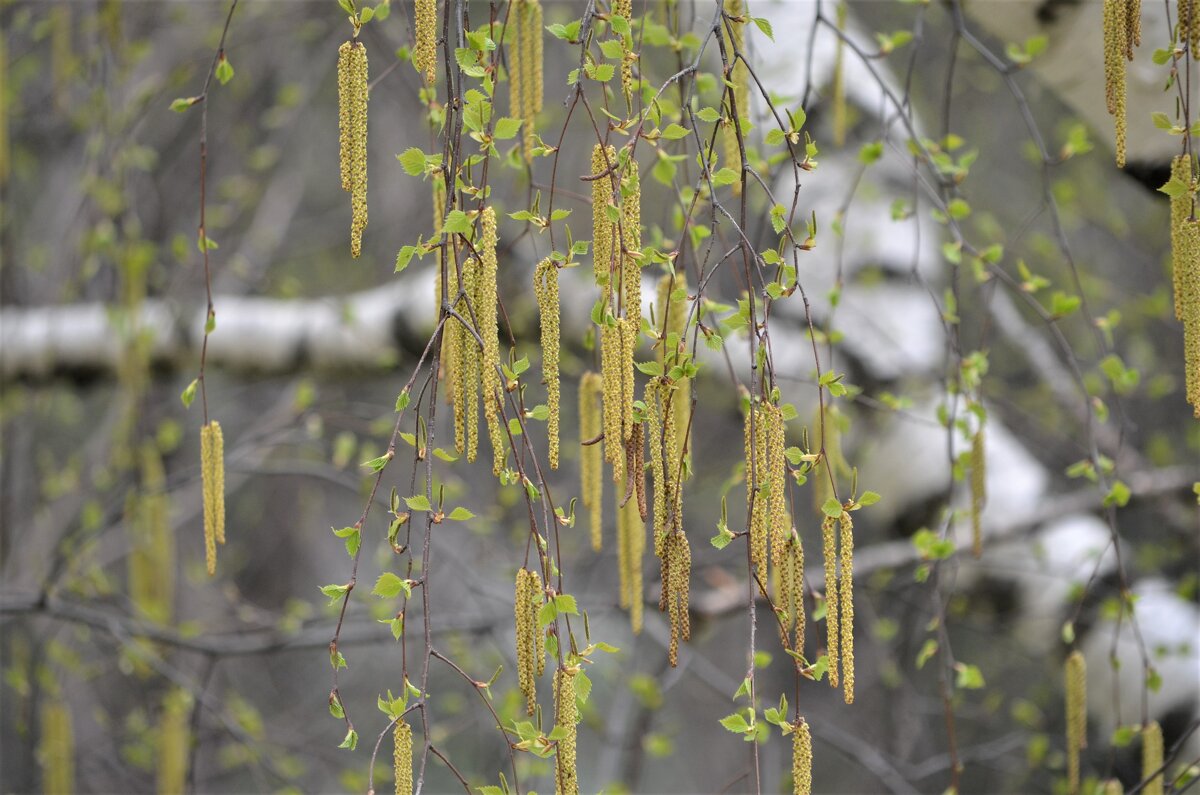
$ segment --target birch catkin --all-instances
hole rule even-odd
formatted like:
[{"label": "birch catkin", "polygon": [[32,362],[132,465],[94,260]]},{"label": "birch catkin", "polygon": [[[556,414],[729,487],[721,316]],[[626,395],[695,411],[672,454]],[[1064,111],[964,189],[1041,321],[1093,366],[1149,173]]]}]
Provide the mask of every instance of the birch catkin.
[{"label": "birch catkin", "polygon": [[839,685],[839,665],[840,661],[839,648],[839,585],[837,575],[836,535],[838,519],[825,515],[822,522],[823,548],[825,584],[828,676],[830,686],[836,689]]},{"label": "birch catkin", "polygon": [[584,444],[597,438],[602,430],[601,413],[602,379],[598,373],[587,371],[581,378],[579,390],[579,404],[581,448],[580,460],[582,503],[589,513],[591,545],[594,551],[600,551],[602,547],[602,498],[603,494],[602,457],[602,448],[599,442]]},{"label": "birch catkin", "polygon": [[[477,353],[478,347],[474,337],[461,321],[456,321],[457,334],[455,375],[457,380],[455,402],[456,448],[460,454],[465,452],[468,462],[473,462],[477,459],[478,443],[478,396],[480,381],[480,357]],[[476,296],[476,286],[478,279],[478,261],[472,256],[462,264],[462,290],[464,294],[455,310],[465,321],[470,319],[467,296]]]},{"label": "birch catkin", "polygon": [[[632,112],[633,81],[632,74],[632,60],[628,57],[623,57],[621,65],[621,85],[627,108]],[[625,18],[627,22],[633,23],[632,0],[612,0],[612,14]]]},{"label": "birch catkin", "polygon": [[1118,167],[1124,167],[1126,151],[1126,66],[1129,44],[1128,15],[1126,9],[1126,0],[1103,0],[1104,62],[1107,112],[1115,118],[1116,158]]},{"label": "birch catkin", "polygon": [[557,742],[555,773],[557,795],[578,795],[579,791],[576,767],[578,710],[576,701],[575,670],[559,669],[555,675],[555,698],[556,710],[555,725],[566,729],[566,735]]},{"label": "birch catkin", "polygon": [[535,117],[542,110],[543,91],[542,36],[542,10],[539,0],[514,0],[510,17],[515,18],[515,28],[508,42],[510,95],[510,111],[513,117],[522,120],[524,129],[522,152],[527,163],[531,160],[535,136]]},{"label": "birch catkin", "polygon": [[629,163],[629,173],[626,178],[621,208],[622,212],[621,230],[622,240],[622,287],[625,318],[629,321],[634,337],[634,343],[641,327],[642,310],[640,250],[642,246],[641,233],[641,217],[640,208],[641,202],[640,181],[636,161],[631,159]]},{"label": "birch catkin", "polygon": [[794,795],[811,795],[812,789],[812,751],[810,730],[805,720],[801,717],[793,727],[793,752],[792,765],[793,791]]},{"label": "birch catkin", "polygon": [[1142,778],[1147,782],[1141,791],[1146,795],[1163,795],[1164,789],[1164,777],[1161,771],[1164,760],[1164,751],[1162,730],[1160,724],[1156,721],[1152,721],[1143,730],[1142,767]]},{"label": "birch catkin", "polygon": [[156,775],[158,793],[181,793],[185,791],[190,743],[189,721],[192,696],[186,691],[177,689],[168,692],[164,697],[157,735],[158,755]]},{"label": "birch catkin", "polygon": [[559,465],[560,397],[559,367],[560,347],[560,303],[557,264],[547,256],[534,270],[534,290],[540,317],[543,380],[547,389],[549,456],[550,468],[557,469]]},{"label": "birch catkin", "polygon": [[[727,58],[732,67],[728,78],[733,85],[730,118],[723,131],[724,156],[725,166],[735,169],[740,174],[742,166],[740,147],[738,137],[738,129],[741,125],[734,118],[735,114],[739,119],[749,118],[749,77],[745,65],[735,59],[737,54],[744,53],[746,16],[743,0],[725,0],[725,12],[728,18],[728,29],[731,35],[727,39]],[[731,185],[734,195],[741,195],[741,178]],[[743,126],[742,133],[746,133]]]},{"label": "birch catkin", "polygon": [[393,730],[393,759],[395,790],[395,795],[412,795],[413,791],[412,758],[412,728],[401,718],[396,723]]},{"label": "birch catkin", "polygon": [[1080,791],[1080,767],[1079,752],[1086,744],[1086,670],[1084,657],[1080,651],[1074,651],[1068,657],[1065,663],[1066,712],[1068,768],[1068,790],[1071,795],[1077,795]]},{"label": "birch catkin", "polygon": [[612,286],[612,273],[616,260],[616,243],[615,226],[607,215],[607,208],[612,203],[613,187],[611,168],[616,164],[616,149],[611,146],[606,147],[596,144],[593,148],[591,167],[592,175],[604,175],[592,180],[593,246],[594,276],[597,284],[603,286],[602,295],[607,298],[611,294]]},{"label": "birch catkin", "polygon": [[1171,227],[1172,261],[1175,315],[1183,324],[1184,342],[1185,393],[1196,417],[1200,419],[1200,222],[1193,220],[1194,206],[1192,157],[1184,155],[1175,158],[1172,163],[1172,181],[1187,187],[1187,191],[1171,198]]},{"label": "birch catkin", "polygon": [[854,700],[855,675],[854,668],[854,609],[853,586],[853,521],[850,512],[842,511],[840,518],[840,578],[838,586],[840,614],[838,618],[841,636],[840,653],[844,699],[846,704],[852,704]]},{"label": "birch catkin", "polygon": [[493,475],[499,476],[504,467],[506,456],[506,435],[501,419],[504,386],[501,382],[497,298],[498,265],[497,260],[497,222],[494,207],[485,207],[481,218],[482,234],[479,246],[481,267],[477,281],[475,310],[483,343],[481,367],[481,388],[484,412],[493,451]]},{"label": "birch catkin", "polygon": [[665,609],[669,617],[671,631],[668,649],[668,659],[671,666],[676,668],[678,661],[678,646],[680,640],[686,641],[690,639],[690,625],[689,602],[691,558],[689,543],[686,534],[678,529],[668,531],[663,543],[662,570],[662,596],[660,600],[660,610]]},{"label": "birch catkin", "polygon": [[613,481],[618,484],[624,483],[624,461],[625,455],[623,425],[624,413],[623,401],[625,392],[624,370],[625,344],[622,319],[615,321],[606,323],[601,327],[601,356],[603,391],[603,402],[604,456],[613,468]]},{"label": "birch catkin", "polygon": [[[668,372],[680,362],[680,353],[686,343],[684,338],[687,318],[687,287],[686,274],[682,273],[661,277],[657,287],[656,306],[661,314],[659,333],[661,341],[658,350],[658,360],[664,367],[664,372]],[[691,407],[690,380],[684,375],[675,380],[671,403],[677,433],[673,444],[666,454],[669,459],[678,462],[690,447],[689,415]],[[683,471],[686,476],[690,470],[686,462]]]},{"label": "birch catkin", "polygon": [[46,795],[57,795],[76,792],[74,768],[75,747],[71,713],[66,703],[59,698],[46,700],[40,711],[40,734],[38,748],[38,758],[41,764],[43,790]]},{"label": "birch catkin", "polygon": [[368,100],[368,64],[366,50],[362,42],[348,41],[340,45],[338,65],[339,105],[339,136],[341,148],[341,177],[343,189],[350,193],[352,201],[351,253],[354,258],[360,257],[362,233],[367,224],[367,122]]},{"label": "birch catkin", "polygon": [[[642,570],[642,563],[645,549],[645,526],[636,501],[632,494],[618,509],[618,553],[620,572],[620,605],[630,611],[631,629],[635,635],[640,633],[643,623],[643,606],[644,598]],[[618,490],[618,502],[621,494]]]},{"label": "birch catkin", "polygon": [[437,32],[437,15],[436,0],[414,0],[415,44],[412,59],[413,64],[417,71],[421,73],[427,85],[434,85],[436,78],[437,54],[436,50]]},{"label": "birch catkin", "polygon": [[201,427],[201,456],[202,492],[204,512],[204,527],[207,571],[210,576],[215,575],[217,543],[225,543],[225,506],[223,452],[223,437],[220,425],[215,419]]},{"label": "birch catkin", "polygon": [[537,577],[536,573],[521,567],[516,574],[514,601],[514,611],[516,634],[516,652],[519,686],[526,699],[527,715],[533,715],[536,709],[535,660],[535,636],[537,629],[537,617],[534,602],[539,585],[529,575]]}]

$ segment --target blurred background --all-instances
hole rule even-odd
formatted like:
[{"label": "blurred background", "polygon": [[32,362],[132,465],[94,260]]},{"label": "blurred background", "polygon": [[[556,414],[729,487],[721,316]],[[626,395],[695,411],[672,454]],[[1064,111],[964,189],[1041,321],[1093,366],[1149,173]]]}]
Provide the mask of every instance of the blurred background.
[{"label": "blurred background", "polygon": [[[329,643],[338,614],[317,589],[350,576],[343,542],[329,531],[357,520],[374,480],[359,464],[384,453],[395,417],[392,407],[436,323],[432,257],[393,275],[397,251],[434,231],[431,187],[395,160],[411,147],[440,152],[410,60],[412,6],[397,1],[362,33],[370,58],[369,223],[360,260],[348,257],[349,204],[338,183],[336,50],[352,31],[334,0],[240,0],[224,46],[235,75],[207,95],[207,219],[216,321],[207,352],[207,411],[224,426],[228,527],[215,579],[204,573],[197,404],[186,410],[178,397],[198,373],[206,284],[198,250],[200,107],[173,112],[172,101],[201,91],[229,11],[226,2],[6,2],[2,3],[0,290],[0,688],[0,791],[144,792],[181,782],[191,792],[366,791],[374,742],[387,725],[375,698],[402,689],[400,648],[387,625],[398,605],[356,590],[343,627],[341,696],[362,737],[356,751],[338,749],[345,726],[329,715]],[[1178,771],[1200,757],[1200,611],[1198,600],[1200,429],[1183,398],[1183,336],[1172,310],[1167,203],[1162,159],[1144,159],[1135,178],[1113,166],[1110,129],[1089,126],[1073,109],[1104,98],[1068,96],[1035,71],[1038,57],[1101,59],[1100,45],[1066,35],[1100,5],[1071,6],[1053,25],[1027,3],[922,4],[851,1],[838,47],[836,5],[795,0],[750,3],[774,34],[747,24],[747,48],[762,88],[792,112],[803,105],[820,164],[800,180],[796,232],[815,211],[818,245],[799,260],[825,366],[844,374],[850,393],[836,403],[845,478],[883,498],[857,515],[858,696],[852,707],[823,683],[802,682],[801,710],[812,729],[817,792],[944,792],[952,777],[945,710],[953,711],[962,792],[1066,791],[1062,661],[1072,647],[1085,651],[1091,695],[1085,777],[1140,781],[1138,725],[1158,719]],[[759,618],[757,656],[749,661],[744,549],[711,547],[724,504],[732,530],[744,523],[739,393],[749,362],[710,353],[699,381],[685,515],[693,552],[692,637],[674,670],[667,665],[668,624],[650,602],[640,636],[619,609],[611,508],[603,553],[589,549],[585,518],[560,532],[570,592],[588,612],[591,635],[620,649],[594,664],[578,742],[580,782],[586,792],[749,792],[752,746],[719,725],[751,665],[764,707],[793,692],[792,664]],[[512,582],[529,530],[519,490],[499,487],[484,464],[437,463],[447,505],[466,506],[476,518],[435,527],[431,592],[434,642],[478,681],[504,666],[489,692],[506,723],[523,716],[512,641]],[[575,239],[588,239],[590,122],[577,113],[564,133],[555,175],[544,157],[528,173],[503,141],[491,196],[502,211],[499,294],[520,355],[540,360],[531,272],[551,248],[546,235],[506,216],[554,193]],[[940,556],[935,539],[969,547],[960,443],[939,419],[957,357],[986,351],[987,487],[984,557]],[[497,783],[509,764],[504,740],[474,689],[447,666],[431,672],[432,738],[474,786]],[[686,140],[671,150],[642,149],[646,244],[672,250],[697,167]],[[775,365],[786,400],[798,408],[787,441],[798,445],[814,424],[817,392],[803,304],[792,299],[772,314]],[[633,8],[670,35],[638,61],[647,97],[696,56],[716,5],[648,1]],[[595,356],[583,340],[594,289],[586,267],[563,272],[563,407],[575,407],[578,378]],[[933,172],[954,177],[934,192],[970,203],[956,222],[978,251],[999,243],[1004,279],[946,257],[947,228],[926,191]],[[543,139],[557,144],[579,46],[547,35]],[[768,158],[769,109],[755,96],[754,166],[783,203],[796,187],[789,164]],[[396,567],[382,503],[365,525],[360,585]],[[775,733],[758,746],[763,792],[791,789],[790,742]],[[562,467],[548,481],[561,505],[579,494],[576,414],[564,411]],[[819,573],[819,504],[808,486],[795,491],[795,523]],[[767,197],[752,190],[747,233],[760,249],[774,245]],[[551,791],[553,761],[518,754],[522,790]],[[1086,461],[1109,461],[1129,492],[1117,507],[1091,479]],[[380,488],[409,494],[414,462],[405,447]],[[717,105],[719,59],[709,44],[697,101]],[[545,2],[547,25],[579,19],[585,3]],[[739,282],[718,270],[708,297],[736,306]],[[949,160],[931,167],[908,149],[913,131]],[[433,759],[425,789],[460,790],[453,776]],[[391,787],[388,738],[373,781]],[[657,602],[658,565],[646,561],[648,599]],[[809,649],[825,643],[810,600]],[[1169,36],[1148,28],[1142,61]],[[737,239],[716,219],[713,232],[727,250]],[[469,3],[474,24],[488,20],[488,3]]]}]

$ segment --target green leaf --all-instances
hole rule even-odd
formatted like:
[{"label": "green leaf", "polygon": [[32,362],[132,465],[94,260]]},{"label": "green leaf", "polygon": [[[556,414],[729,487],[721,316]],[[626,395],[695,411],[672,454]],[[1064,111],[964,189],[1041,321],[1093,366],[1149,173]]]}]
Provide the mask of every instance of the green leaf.
[{"label": "green leaf", "polygon": [[391,572],[384,572],[379,577],[371,593],[381,598],[394,598],[403,592],[406,598],[411,597],[411,586],[408,581]]},{"label": "green leaf", "polygon": [[884,146],[881,140],[862,145],[859,154],[859,160],[865,165],[870,165],[876,162],[882,157],[884,150]]},{"label": "green leaf", "polygon": [[426,154],[420,149],[415,147],[411,147],[401,154],[396,156],[406,173],[411,176],[420,176],[424,173],[426,166]]},{"label": "green leaf", "polygon": [[180,398],[185,408],[190,408],[195,396],[196,391],[198,384],[198,379],[193,379],[189,385],[182,391]]},{"label": "green leaf", "polygon": [[469,234],[473,226],[472,221],[463,210],[452,210],[444,221],[442,231],[447,234]]},{"label": "green leaf", "polygon": [[231,64],[222,52],[215,70],[215,76],[222,85],[226,85],[234,76],[234,70]]},{"label": "green leaf", "polygon": [[918,670],[922,669],[926,663],[938,650],[938,643],[934,638],[929,638],[924,643],[916,658],[916,666]]},{"label": "green leaf", "polygon": [[725,167],[720,169],[712,175],[712,181],[714,186],[719,187],[736,183],[739,179],[738,172],[731,168]]},{"label": "green leaf", "polygon": [[500,140],[507,140],[516,136],[520,129],[521,123],[520,119],[504,117],[498,120],[495,125],[493,133],[494,138]]},{"label": "green leaf", "polygon": [[661,137],[666,140],[676,140],[687,137],[690,133],[687,129],[676,123],[671,123],[661,131]]},{"label": "green leaf", "polygon": [[461,506],[456,508],[448,515],[448,519],[456,521],[465,521],[473,518],[476,516],[469,510]]},{"label": "green leaf", "polygon": [[742,734],[746,733],[750,728],[740,713],[734,713],[719,720],[720,724],[730,732]]},{"label": "green leaf", "polygon": [[394,273],[401,273],[407,268],[414,256],[419,254],[420,250],[417,246],[411,245],[407,245],[401,247],[397,255],[395,266]]},{"label": "green leaf", "polygon": [[178,98],[172,101],[169,108],[173,111],[181,113],[185,111],[200,101],[199,97],[190,97],[186,98]]},{"label": "green leaf", "polygon": [[561,594],[554,597],[554,604],[556,609],[559,614],[569,614],[578,615],[578,611],[575,598],[571,595],[567,594]]},{"label": "green leaf", "polygon": [[339,719],[344,719],[345,714],[339,698],[335,695],[329,699],[329,710],[332,717]]},{"label": "green leaf", "polygon": [[349,589],[348,585],[328,585],[320,587],[321,592],[330,599],[330,605],[334,604],[345,596]]},{"label": "green leaf", "polygon": [[868,491],[860,495],[857,501],[858,501],[859,505],[865,507],[877,503],[881,499],[881,495],[872,491]]},{"label": "green leaf", "polygon": [[356,749],[358,740],[358,734],[354,729],[350,729],[342,742],[338,747],[341,749],[348,749],[352,751]]},{"label": "green leaf", "polygon": [[368,468],[373,472],[378,472],[385,468],[390,458],[387,454],[364,462],[360,466]]},{"label": "green leaf", "polygon": [[1114,506],[1119,507],[1124,507],[1128,504],[1131,494],[1129,487],[1121,481],[1117,480],[1113,484],[1109,492],[1104,499],[1103,504],[1106,507]]},{"label": "green leaf", "polygon": [[347,527],[339,529],[331,529],[335,536],[345,539],[345,544],[348,555],[352,558],[356,556],[361,544],[361,534],[359,529],[355,527]]},{"label": "green leaf", "polygon": [[431,506],[427,497],[423,495],[416,495],[416,496],[405,498],[405,502],[409,509],[413,511],[422,511],[427,512],[431,510]]},{"label": "green leaf", "polygon": [[773,29],[769,21],[764,18],[755,17],[751,19],[765,36],[766,35],[771,41],[774,41]]},{"label": "green leaf", "polygon": [[982,674],[978,667],[974,665],[959,662],[955,664],[956,674],[956,687],[962,689],[980,689],[984,687],[985,682]]},{"label": "green leaf", "polygon": [[635,367],[642,373],[652,377],[662,376],[664,371],[662,363],[654,360],[649,362],[636,362]]},{"label": "green leaf", "polygon": [[410,403],[411,397],[408,389],[404,389],[398,396],[395,405],[395,411],[399,412],[405,410]]},{"label": "green leaf", "polygon": [[831,518],[840,518],[843,509],[841,504],[835,497],[831,497],[826,500],[822,506],[822,512],[827,516]]},{"label": "green leaf", "polygon": [[721,115],[713,107],[705,107],[696,113],[696,117],[707,123],[714,123],[720,119]]}]

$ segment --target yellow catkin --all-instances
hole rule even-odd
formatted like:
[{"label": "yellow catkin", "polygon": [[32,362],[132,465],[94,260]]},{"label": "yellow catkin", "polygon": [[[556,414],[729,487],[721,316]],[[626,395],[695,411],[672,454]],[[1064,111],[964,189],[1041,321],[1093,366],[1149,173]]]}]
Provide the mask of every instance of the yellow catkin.
[{"label": "yellow catkin", "polygon": [[668,661],[673,668],[678,664],[678,646],[680,640],[686,641],[690,639],[690,625],[689,604],[691,553],[687,536],[679,528],[668,532],[663,542],[662,569],[662,594],[659,607],[668,613],[671,631],[668,649]]},{"label": "yellow catkin", "polygon": [[[658,329],[662,341],[658,349],[658,360],[664,367],[664,373],[680,363],[680,353],[686,346],[685,334],[687,317],[687,288],[686,275],[682,273],[662,277],[658,283],[656,301]],[[690,450],[689,416],[691,408],[690,379],[682,376],[675,380],[671,405],[677,432],[675,442],[667,453],[669,459],[678,462],[685,451]],[[685,478],[690,472],[690,467],[685,461],[684,472]]]},{"label": "yellow catkin", "polygon": [[[779,618],[781,642],[784,647],[803,654],[805,625],[805,618],[803,610],[803,550],[795,530],[790,526],[782,532],[777,529],[773,535],[771,553],[777,585],[775,589],[775,610]],[[792,637],[793,629],[795,633],[794,644]]]},{"label": "yellow catkin", "polygon": [[1142,764],[1142,778],[1146,783],[1141,791],[1146,795],[1163,795],[1164,789],[1164,777],[1160,770],[1163,766],[1164,760],[1164,745],[1161,725],[1156,721],[1152,721],[1143,729]]},{"label": "yellow catkin", "polygon": [[[456,396],[456,444],[460,453],[465,451],[468,462],[475,462],[478,452],[478,402],[480,382],[481,357],[476,339],[466,327],[460,327],[457,362],[458,392]],[[465,295],[459,304],[458,313],[469,323],[471,319],[467,296],[473,296],[472,305],[477,305],[476,285],[479,279],[479,264],[476,258],[470,257],[462,265],[462,289]],[[461,435],[458,428],[460,410],[462,429]]]},{"label": "yellow catkin", "polygon": [[1102,783],[1099,791],[1101,795],[1124,795],[1124,789],[1120,780],[1116,779],[1108,779]]},{"label": "yellow catkin", "polygon": [[1104,60],[1107,110],[1115,119],[1116,159],[1118,167],[1124,167],[1126,139],[1126,101],[1127,25],[1126,0],[1103,0]]},{"label": "yellow catkin", "polygon": [[531,610],[534,617],[534,649],[535,675],[540,678],[544,674],[546,657],[545,641],[546,637],[545,629],[540,626],[537,617],[542,606],[544,597],[544,589],[539,572],[535,569],[530,571],[526,575],[530,582],[529,589],[531,594],[532,606]]},{"label": "yellow catkin", "polygon": [[767,458],[766,412],[752,401],[744,422],[744,449],[746,464],[746,489],[750,523],[749,530],[750,558],[761,584],[765,584],[767,573],[768,532],[770,527],[769,514],[769,488]]},{"label": "yellow catkin", "polygon": [[793,789],[794,795],[811,795],[812,789],[812,747],[810,730],[805,720],[801,717],[793,728],[793,748],[792,767]]},{"label": "yellow catkin", "polygon": [[1068,790],[1071,795],[1077,795],[1080,791],[1080,751],[1086,744],[1086,669],[1083,654],[1075,650],[1068,657],[1065,663],[1066,715],[1066,725],[1068,764]]},{"label": "yellow catkin", "polygon": [[970,456],[970,492],[971,506],[970,510],[972,531],[972,552],[975,558],[981,557],[983,544],[982,523],[982,512],[987,499],[986,488],[986,465],[984,431],[982,425],[972,437],[972,444]]},{"label": "yellow catkin", "polygon": [[170,506],[162,460],[155,442],[149,440],[143,444],[140,455],[142,472],[141,492],[133,499],[132,509],[128,512],[131,534],[131,546],[129,560],[129,585],[130,599],[139,618],[153,622],[169,623],[173,613],[175,557],[174,535],[169,524]]},{"label": "yellow catkin", "polygon": [[497,222],[494,208],[486,206],[481,215],[482,236],[479,245],[481,267],[476,286],[476,311],[483,344],[481,368],[481,387],[484,411],[493,450],[493,474],[499,476],[504,467],[506,456],[506,435],[502,420],[502,407],[505,393],[500,372],[499,333],[496,289],[498,280],[497,245]]},{"label": "yellow catkin", "polygon": [[47,795],[68,795],[75,792],[74,758],[75,752],[71,711],[62,699],[52,698],[42,705],[40,712],[40,734],[38,748],[38,759],[41,767],[43,791]]},{"label": "yellow catkin", "polygon": [[[726,52],[729,63],[734,64],[728,80],[733,84],[732,96],[743,137],[747,132],[745,121],[749,119],[749,76],[745,65],[739,61],[735,62],[735,54],[745,54],[745,35],[746,11],[743,0],[725,0],[724,6],[728,21],[728,29],[732,33],[726,37]],[[731,112],[730,119],[723,129],[724,167],[732,168],[740,173],[742,165],[737,133],[738,129],[733,120]],[[741,177],[731,185],[734,195],[741,195]]]},{"label": "yellow catkin", "polygon": [[534,275],[534,290],[540,317],[543,380],[547,389],[549,457],[550,468],[557,469],[559,465],[560,397],[559,368],[560,344],[560,303],[557,265],[548,256],[536,267]]},{"label": "yellow catkin", "polygon": [[[845,45],[840,35],[837,41],[832,82],[833,108],[833,125],[832,135],[834,146],[841,149],[845,144],[848,122],[847,106],[844,79],[844,53]],[[844,34],[846,26],[847,8],[846,2],[839,2],[836,11],[836,24],[838,32]]]},{"label": "yellow catkin", "polygon": [[588,370],[581,378],[579,390],[579,415],[581,450],[580,457],[582,503],[589,513],[591,546],[595,552],[602,549],[602,498],[603,494],[602,449],[600,443],[584,444],[597,438],[602,430],[601,405],[603,385],[601,375]]},{"label": "yellow catkin", "polygon": [[[632,112],[633,83],[632,70],[632,58],[623,56],[621,66],[621,85],[627,108]],[[633,23],[632,0],[612,0],[612,11],[614,15],[621,16],[628,22]]]},{"label": "yellow catkin", "polygon": [[413,738],[411,727],[402,719],[396,722],[393,731],[393,762],[395,789],[395,795],[413,795],[413,776],[412,753]]},{"label": "yellow catkin", "polygon": [[515,22],[514,31],[509,39],[508,62],[510,89],[510,111],[514,118],[522,119],[524,130],[522,150],[526,162],[531,161],[535,137],[535,117],[542,109],[543,91],[542,36],[542,10],[539,0],[515,0],[509,17]]},{"label": "yellow catkin", "polygon": [[[0,100],[0,186],[6,185],[9,176],[11,157],[11,150],[9,132],[9,122],[8,103]],[[0,98],[7,97],[8,70],[6,37],[0,37]]]},{"label": "yellow catkin", "polygon": [[361,41],[347,41],[340,46],[338,64],[339,108],[339,137],[341,150],[341,179],[343,189],[352,194],[351,254],[355,259],[361,254],[361,236],[368,222],[367,201],[367,133],[368,91],[368,61],[365,47]]},{"label": "yellow catkin", "polygon": [[415,44],[412,57],[412,62],[416,70],[423,75],[425,82],[429,85],[435,84],[436,76],[437,55],[436,51],[437,33],[437,13],[436,0],[414,0],[414,12]]},{"label": "yellow catkin", "polygon": [[202,490],[204,513],[204,528],[207,570],[210,576],[215,574],[217,542],[224,543],[225,506],[224,489],[223,437],[220,425],[215,419],[201,427],[201,460]]},{"label": "yellow catkin", "polygon": [[640,182],[636,162],[631,159],[621,207],[622,213],[621,230],[623,255],[622,256],[622,298],[624,306],[624,315],[634,332],[634,345],[641,326],[642,312],[641,269],[640,251],[642,246],[640,205],[641,201]]},{"label": "yellow catkin", "polygon": [[576,766],[578,709],[576,701],[575,670],[559,669],[555,675],[555,700],[556,708],[555,725],[566,730],[566,735],[557,741],[557,747],[555,771],[556,791],[557,795],[578,795],[579,790]]},{"label": "yellow catkin", "polygon": [[190,741],[189,721],[192,703],[192,697],[187,691],[176,689],[167,693],[163,701],[157,736],[157,792],[162,793],[183,793],[186,787]]},{"label": "yellow catkin", "polygon": [[593,251],[594,276],[597,283],[603,287],[602,293],[606,297],[611,294],[613,269],[616,261],[616,242],[615,227],[607,214],[607,207],[611,204],[613,196],[613,182],[610,170],[616,163],[616,149],[610,145],[606,148],[597,143],[593,148],[591,167],[591,175],[606,175],[592,180]]},{"label": "yellow catkin", "polygon": [[603,418],[605,459],[612,465],[614,483],[623,484],[625,480],[624,465],[625,452],[623,426],[624,409],[623,404],[625,386],[623,373],[625,348],[621,320],[603,325],[601,331],[601,357],[603,389]]},{"label": "yellow catkin", "polygon": [[839,585],[837,577],[837,557],[836,544],[837,518],[825,515],[822,524],[826,612],[828,678],[831,687],[837,688],[839,684],[840,657],[839,652]]},{"label": "yellow catkin", "polygon": [[1194,199],[1190,189],[1193,185],[1192,162],[1190,156],[1178,156],[1172,162],[1172,181],[1187,186],[1188,191],[1172,198],[1171,216],[1172,265],[1175,314],[1183,325],[1184,345],[1185,393],[1188,401],[1193,407],[1195,416],[1200,419],[1200,222],[1193,220]]},{"label": "yellow catkin", "polygon": [[[643,587],[642,564],[645,548],[645,524],[639,512],[636,499],[630,498],[623,505],[618,505],[618,559],[620,574],[620,606],[630,611],[631,628],[634,634],[639,634],[643,624]],[[618,504],[622,500],[618,491]]]},{"label": "yellow catkin", "polygon": [[514,601],[517,667],[520,691],[526,696],[527,714],[533,715],[536,709],[535,660],[535,639],[537,620],[534,604],[535,595],[532,591],[534,584],[527,569],[521,567],[516,574]]},{"label": "yellow catkin", "polygon": [[1190,46],[1193,59],[1200,58],[1200,0],[1178,0],[1178,38],[1180,46],[1186,49]]},{"label": "yellow catkin", "polygon": [[[461,325],[451,317],[447,317],[442,332],[440,363],[441,377],[445,386],[446,401],[453,405],[456,392],[458,351],[462,335]],[[447,302],[453,303],[458,291],[457,271],[452,260],[445,271],[446,277],[444,285],[441,278],[442,260],[442,253],[439,247],[437,265],[438,269],[437,286],[438,314],[440,319],[442,305]],[[435,221],[440,229],[441,222],[440,217],[444,212],[444,203],[439,203],[438,191],[435,186],[434,197],[435,208]]]},{"label": "yellow catkin", "polygon": [[631,471],[633,492],[632,499],[636,502],[639,517],[644,521],[648,514],[645,487],[645,427],[643,423],[639,422],[634,425],[633,432],[628,443],[627,466]]},{"label": "yellow catkin", "polygon": [[635,379],[634,354],[638,334],[638,330],[631,319],[623,317],[618,320],[617,324],[621,342],[621,358],[619,363],[621,380],[621,421],[622,441],[627,443],[633,432],[633,407],[636,382]]},{"label": "yellow catkin", "polygon": [[1126,7],[1126,59],[1132,61],[1134,57],[1134,48],[1141,45],[1141,0],[1127,0]]},{"label": "yellow catkin", "polygon": [[844,698],[846,704],[852,704],[854,700],[855,673],[854,664],[854,608],[853,585],[853,521],[850,513],[843,511],[840,518],[840,579],[838,587],[839,595],[839,620],[841,640],[840,649]]},{"label": "yellow catkin", "polygon": [[650,451],[653,492],[652,528],[655,554],[662,558],[662,541],[665,530],[666,503],[666,476],[663,446],[663,419],[660,398],[662,387],[662,378],[655,377],[648,381],[644,390],[644,402],[647,412],[646,434]]}]

